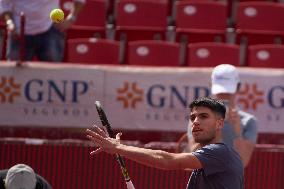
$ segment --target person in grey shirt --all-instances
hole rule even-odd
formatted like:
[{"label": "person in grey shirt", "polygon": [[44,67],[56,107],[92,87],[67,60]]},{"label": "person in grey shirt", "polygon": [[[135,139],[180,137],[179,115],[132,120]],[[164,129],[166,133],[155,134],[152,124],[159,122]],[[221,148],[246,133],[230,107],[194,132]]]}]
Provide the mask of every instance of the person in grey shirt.
[{"label": "person in grey shirt", "polygon": [[[246,112],[239,110],[236,103],[236,96],[241,84],[239,74],[237,70],[233,65],[226,64],[222,64],[215,67],[212,72],[211,77],[211,89],[212,97],[221,100],[226,106],[227,110],[225,122],[222,131],[222,141],[229,146],[234,147],[241,157],[244,166],[247,166],[249,162],[252,155],[255,144],[257,140],[257,130],[258,124],[256,118],[252,115]],[[194,151],[200,147],[198,143],[195,143],[190,131],[188,130],[189,151]]]},{"label": "person in grey shirt", "polygon": [[226,111],[225,105],[220,101],[206,97],[194,100],[189,106],[190,110],[190,121],[189,126],[191,129],[192,135],[195,142],[199,143],[201,148],[195,152],[189,153],[171,153],[160,150],[155,150],[131,146],[120,143],[120,139],[121,133],[116,134],[116,139],[111,138],[99,127],[95,125],[93,129],[87,129],[87,138],[99,147],[90,153],[92,155],[96,154],[102,151],[112,154],[119,154],[129,159],[145,165],[161,169],[172,170],[192,170],[192,174],[188,183],[187,189],[243,189],[244,181],[244,168],[239,155],[234,149],[221,142],[221,131],[224,125],[224,122]]}]

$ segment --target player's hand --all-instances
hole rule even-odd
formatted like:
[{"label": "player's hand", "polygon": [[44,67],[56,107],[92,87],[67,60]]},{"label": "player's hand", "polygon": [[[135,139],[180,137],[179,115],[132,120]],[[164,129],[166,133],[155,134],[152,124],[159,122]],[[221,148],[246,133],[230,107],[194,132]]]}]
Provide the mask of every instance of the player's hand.
[{"label": "player's hand", "polygon": [[64,32],[70,28],[73,24],[74,22],[70,20],[66,19],[65,20],[59,23],[54,23],[56,28],[60,31],[63,32]]},{"label": "player's hand", "polygon": [[236,135],[237,136],[241,136],[241,125],[240,114],[239,116],[238,112],[236,108],[229,108],[228,118],[228,122],[230,123],[233,128]]},{"label": "player's hand", "polygon": [[87,135],[88,136],[86,137],[100,147],[89,154],[93,155],[96,154],[102,151],[112,154],[116,153],[116,149],[117,147],[120,143],[120,139],[121,133],[119,133],[116,135],[116,139],[110,138],[105,131],[104,131],[100,128],[98,126],[94,125],[94,129],[93,130],[89,129],[86,130]]}]

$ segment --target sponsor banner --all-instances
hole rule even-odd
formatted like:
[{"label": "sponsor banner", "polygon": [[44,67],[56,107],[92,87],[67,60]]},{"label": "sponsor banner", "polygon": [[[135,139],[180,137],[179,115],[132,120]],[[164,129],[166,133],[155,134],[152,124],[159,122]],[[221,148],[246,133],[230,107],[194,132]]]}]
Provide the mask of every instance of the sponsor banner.
[{"label": "sponsor banner", "polygon": [[210,91],[208,87],[210,79],[209,71],[207,69],[202,71],[185,69],[150,69],[145,68],[141,69],[126,70],[122,70],[106,71],[106,89],[107,93],[115,96],[108,98],[109,102],[105,105],[113,122],[117,124],[118,127],[123,127],[129,129],[142,129],[153,130],[176,131],[184,131],[186,130],[188,110],[186,108],[190,101],[200,96],[208,96]]},{"label": "sponsor banner", "polygon": [[97,69],[89,69],[88,67],[60,66],[53,65],[27,64],[22,67],[16,67],[13,65],[2,64],[0,67],[0,125],[25,126],[67,127],[89,126],[93,123],[96,112],[94,108],[94,103],[95,99],[103,100],[104,71]]},{"label": "sponsor banner", "polygon": [[[21,69],[13,66],[0,66],[1,81],[0,86],[0,98],[1,102],[0,113],[1,125],[8,125],[19,126],[24,125],[58,127],[88,127],[95,122],[99,123],[94,104],[95,99],[101,101],[114,128],[119,129],[144,130],[179,131],[186,131],[188,119],[188,113],[187,105],[195,98],[210,95],[210,80],[211,68],[198,69],[194,68],[165,68],[92,66],[47,65],[31,64]],[[239,68],[242,81],[242,86],[237,98],[239,108],[254,114],[259,119],[259,131],[273,133],[279,132],[284,133],[284,69],[259,69]]]},{"label": "sponsor banner", "polygon": [[[192,68],[176,69],[163,69],[159,68],[139,69],[126,69],[110,71],[106,69],[106,93],[110,95],[106,104],[112,120],[118,127],[130,129],[164,130],[167,131],[185,131],[188,123],[188,113],[187,105],[194,99],[202,96],[206,96],[210,95],[210,79],[211,69],[196,69]],[[242,84],[240,92],[237,96],[237,101],[240,108],[255,115],[259,122],[259,131],[273,133],[280,132],[284,132],[284,70],[268,69],[259,69],[239,68]]]}]

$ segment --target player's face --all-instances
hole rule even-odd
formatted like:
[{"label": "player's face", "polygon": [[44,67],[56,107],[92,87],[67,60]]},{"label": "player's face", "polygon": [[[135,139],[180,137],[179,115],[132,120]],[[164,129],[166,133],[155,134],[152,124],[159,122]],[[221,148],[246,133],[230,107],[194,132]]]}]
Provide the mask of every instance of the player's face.
[{"label": "player's face", "polygon": [[216,133],[220,128],[221,118],[218,116],[208,108],[206,107],[195,107],[190,114],[190,121],[189,125],[191,128],[193,139],[198,143],[204,144],[208,144],[213,141],[216,137]]}]

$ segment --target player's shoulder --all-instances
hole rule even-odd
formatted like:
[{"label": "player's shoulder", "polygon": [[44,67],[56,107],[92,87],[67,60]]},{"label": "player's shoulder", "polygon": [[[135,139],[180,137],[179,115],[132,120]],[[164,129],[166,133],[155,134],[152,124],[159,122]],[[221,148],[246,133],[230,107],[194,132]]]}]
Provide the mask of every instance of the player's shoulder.
[{"label": "player's shoulder", "polygon": [[[224,143],[215,143],[207,145],[204,148],[211,151],[213,155],[214,153],[217,158],[217,156],[225,159],[231,158],[236,159],[236,158],[240,160],[239,154],[235,151],[235,149],[229,146]],[[208,151],[207,152],[208,154]]]},{"label": "player's shoulder", "polygon": [[229,147],[225,144],[223,143],[211,143],[213,144],[209,144],[201,148],[201,150],[202,150],[207,153],[210,152],[219,154],[220,152],[220,154],[225,153],[228,151],[229,151]]},{"label": "player's shoulder", "polygon": [[233,162],[239,165],[243,165],[242,164],[240,157],[236,151],[231,147],[230,147],[223,143],[214,143],[212,144],[208,144],[194,152],[193,151],[193,155],[197,156],[200,159],[204,158],[208,160],[209,159],[215,159],[215,160],[223,162],[223,164],[226,164],[230,162]]}]

